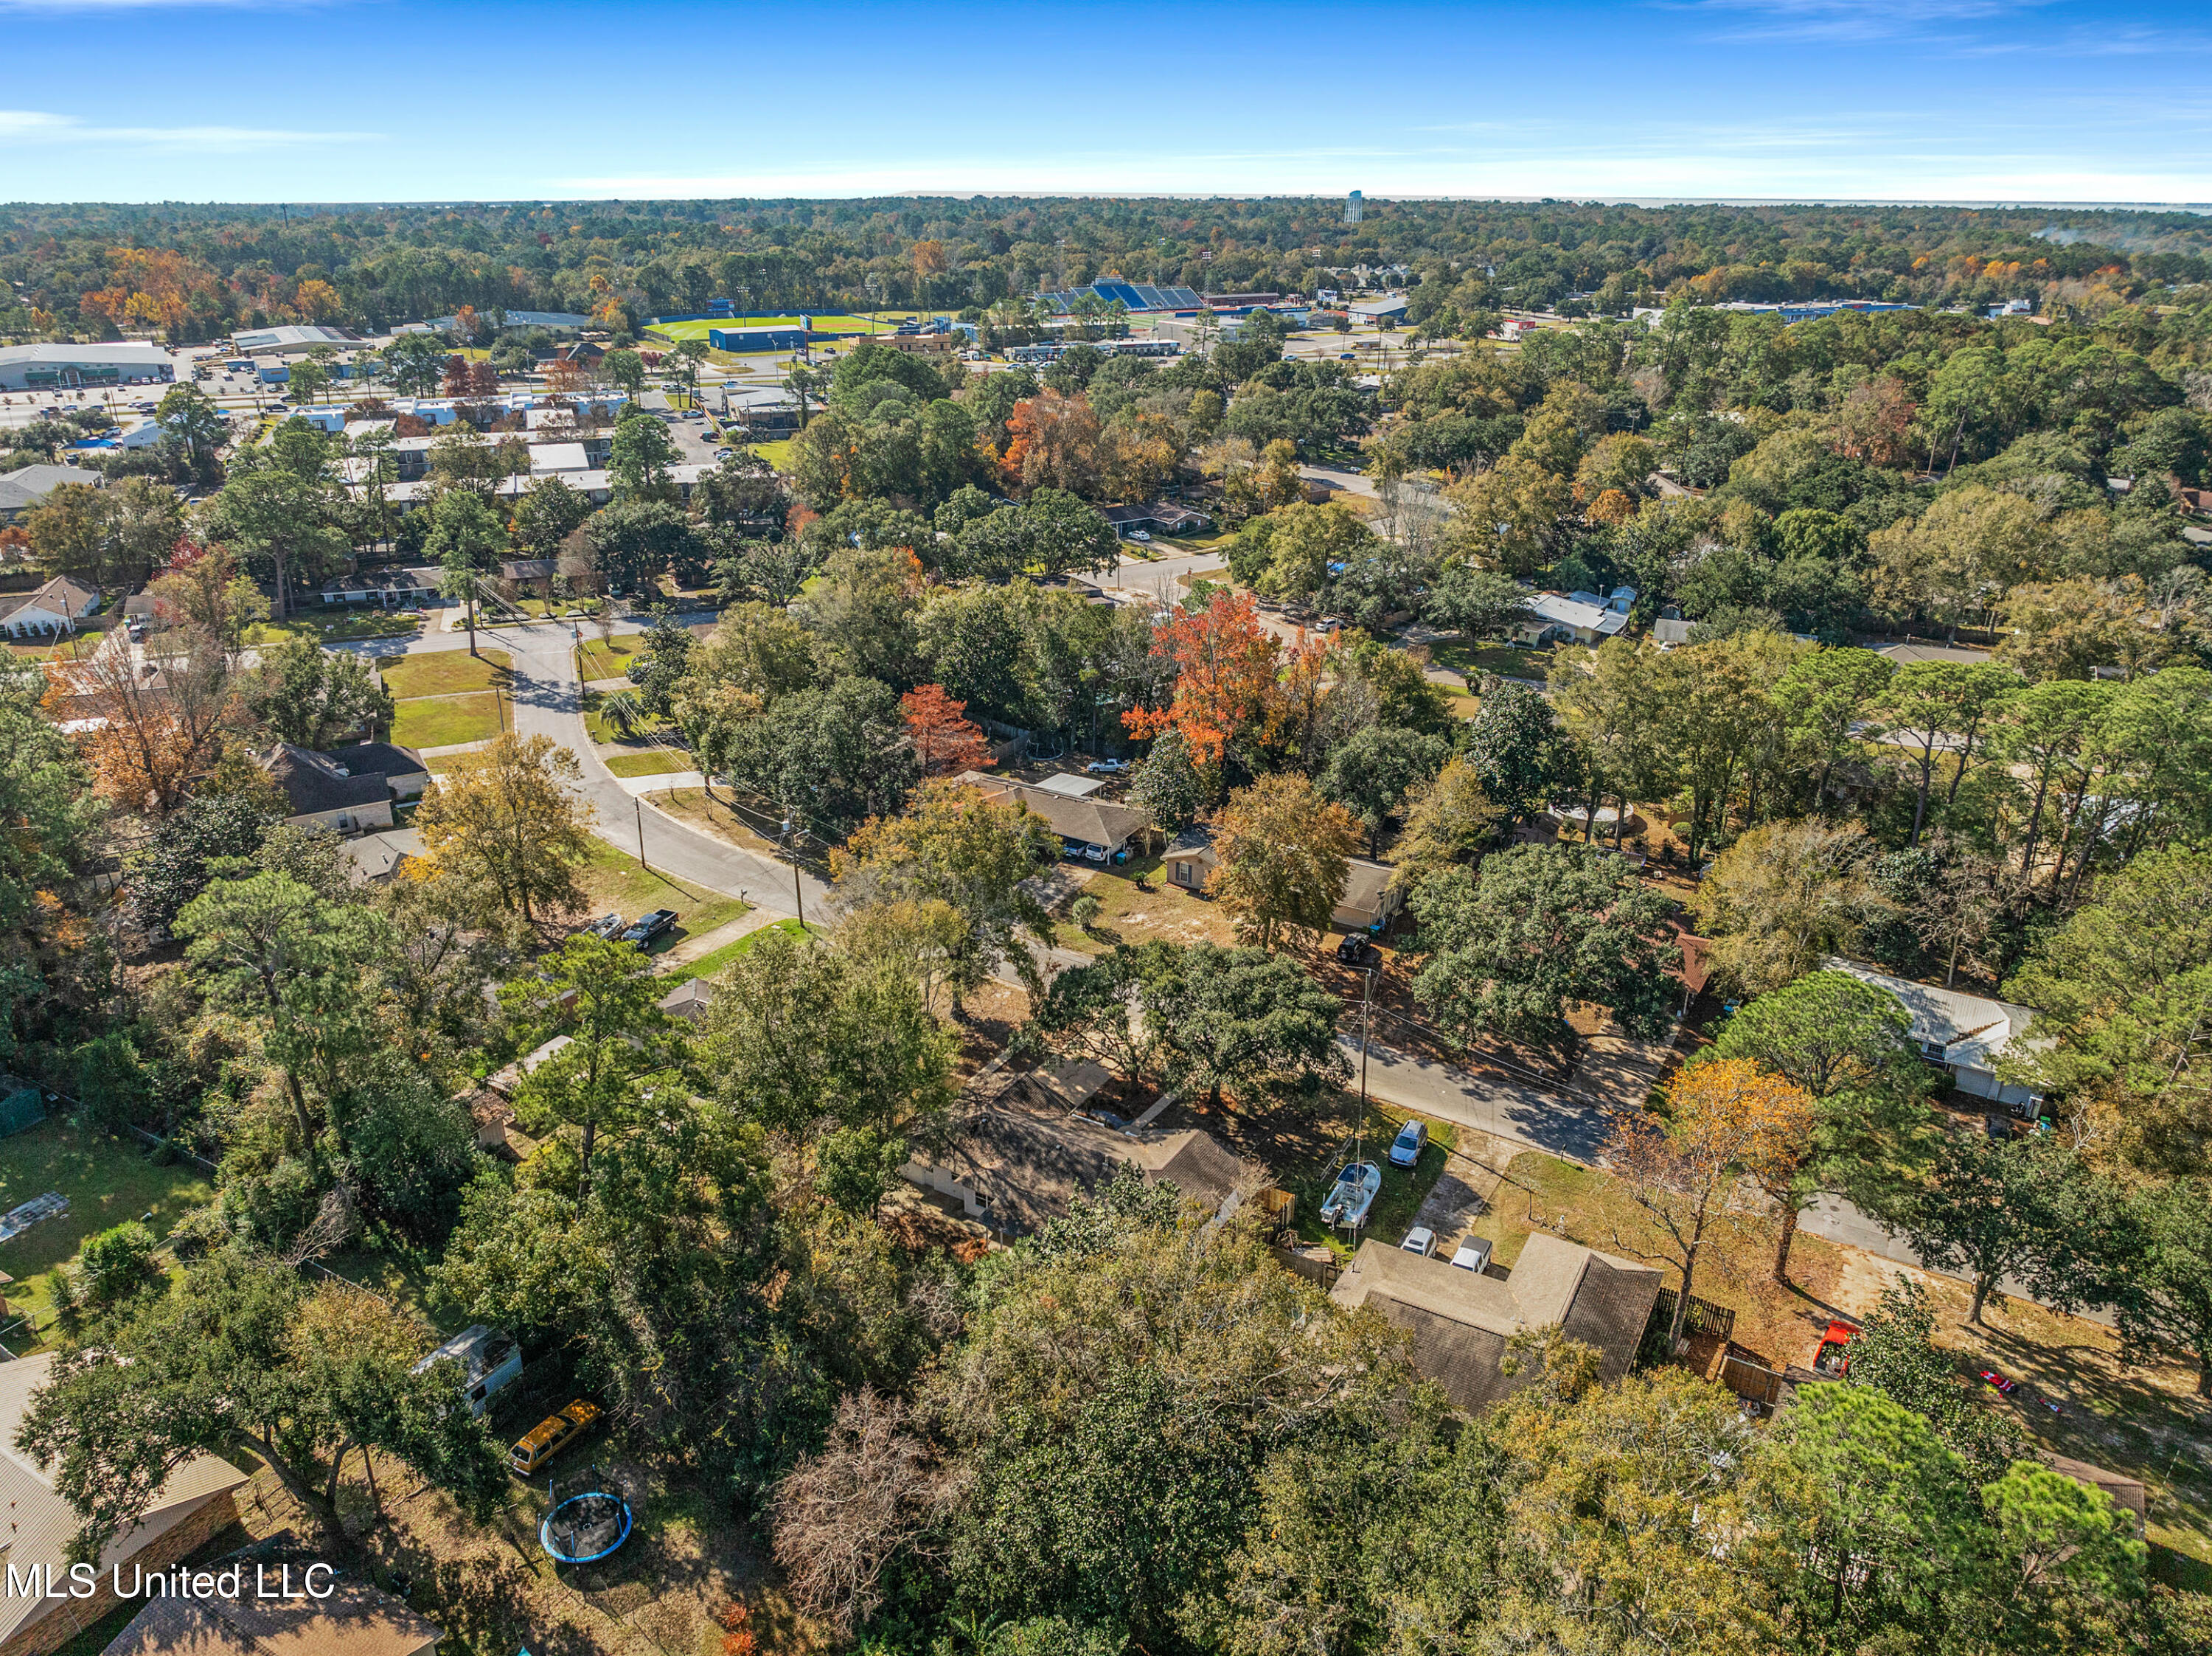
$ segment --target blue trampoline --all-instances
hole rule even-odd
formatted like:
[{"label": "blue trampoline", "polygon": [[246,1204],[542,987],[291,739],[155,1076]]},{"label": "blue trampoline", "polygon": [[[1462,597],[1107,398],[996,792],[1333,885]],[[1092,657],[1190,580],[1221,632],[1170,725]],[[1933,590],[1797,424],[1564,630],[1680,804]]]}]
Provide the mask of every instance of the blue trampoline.
[{"label": "blue trampoline", "polygon": [[556,1562],[586,1565],[605,1559],[619,1549],[630,1534],[634,1521],[630,1502],[617,1482],[593,1465],[580,1481],[577,1491],[562,1496],[556,1490],[554,1506],[540,1526],[540,1545]]}]

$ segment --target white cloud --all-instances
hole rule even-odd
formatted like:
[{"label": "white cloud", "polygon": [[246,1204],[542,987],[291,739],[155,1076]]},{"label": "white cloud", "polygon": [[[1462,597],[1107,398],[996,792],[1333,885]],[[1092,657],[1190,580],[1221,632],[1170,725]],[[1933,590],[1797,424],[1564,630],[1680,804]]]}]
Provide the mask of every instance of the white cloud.
[{"label": "white cloud", "polygon": [[0,109],[0,142],[18,145],[52,144],[119,146],[153,149],[233,152],[299,144],[374,140],[383,135],[364,132],[321,132],[213,125],[155,127],[92,125],[76,117],[42,112]]}]

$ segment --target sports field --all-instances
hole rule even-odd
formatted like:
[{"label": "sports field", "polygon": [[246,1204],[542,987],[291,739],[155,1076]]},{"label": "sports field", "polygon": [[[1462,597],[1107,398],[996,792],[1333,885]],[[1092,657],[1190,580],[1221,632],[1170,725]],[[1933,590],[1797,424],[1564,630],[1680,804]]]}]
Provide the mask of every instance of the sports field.
[{"label": "sports field", "polygon": [[[802,318],[795,314],[789,317],[701,319],[649,325],[647,331],[678,342],[693,338],[706,343],[711,331],[763,328],[798,328]],[[865,334],[894,332],[896,323],[845,315],[815,315],[811,318],[816,331]]]}]

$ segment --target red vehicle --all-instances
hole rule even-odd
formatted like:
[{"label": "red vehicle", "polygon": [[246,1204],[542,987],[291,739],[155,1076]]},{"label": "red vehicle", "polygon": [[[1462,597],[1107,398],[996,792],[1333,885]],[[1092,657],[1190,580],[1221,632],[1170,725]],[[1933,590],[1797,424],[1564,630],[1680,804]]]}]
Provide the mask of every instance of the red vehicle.
[{"label": "red vehicle", "polygon": [[1832,1319],[1814,1359],[1813,1368],[1820,1372],[1838,1374],[1847,1374],[1849,1367],[1847,1349],[1858,1331],[1854,1325],[1840,1319]]}]

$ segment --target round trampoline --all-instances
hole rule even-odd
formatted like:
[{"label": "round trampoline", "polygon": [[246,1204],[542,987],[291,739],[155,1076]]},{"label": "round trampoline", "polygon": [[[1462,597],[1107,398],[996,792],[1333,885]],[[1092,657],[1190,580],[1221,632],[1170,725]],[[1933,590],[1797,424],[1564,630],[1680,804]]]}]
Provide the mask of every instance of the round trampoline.
[{"label": "round trampoline", "polygon": [[611,1479],[592,1478],[580,1492],[558,1498],[540,1526],[541,1546],[556,1562],[580,1564],[594,1562],[609,1556],[623,1544],[631,1531],[633,1520],[630,1503]]}]

